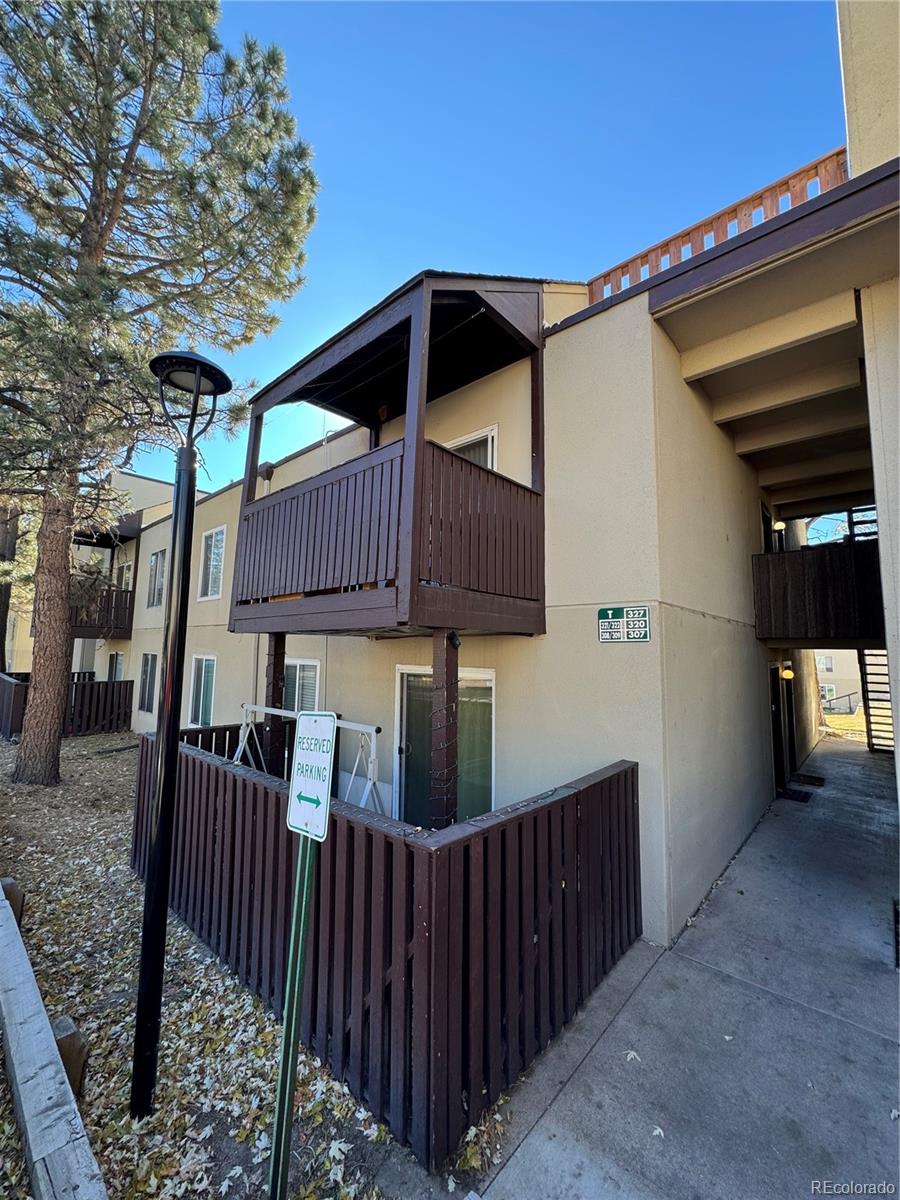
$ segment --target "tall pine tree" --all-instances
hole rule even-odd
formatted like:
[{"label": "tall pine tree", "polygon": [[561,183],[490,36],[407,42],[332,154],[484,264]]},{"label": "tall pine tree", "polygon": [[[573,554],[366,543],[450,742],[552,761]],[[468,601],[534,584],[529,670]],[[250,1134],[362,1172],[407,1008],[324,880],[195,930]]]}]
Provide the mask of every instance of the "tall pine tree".
[{"label": "tall pine tree", "polygon": [[[245,39],[240,57],[223,51],[215,32],[219,6],[212,0],[0,0],[0,507],[28,503],[39,508],[34,602],[35,640],[32,680],[14,779],[47,784],[56,783],[71,656],[68,612],[71,545],[75,528],[104,514],[104,481],[113,466],[127,464],[135,449],[167,438],[146,365],[152,354],[176,343],[233,349],[276,327],[275,303],[289,299],[302,284],[303,245],[314,218],[315,177],[288,108],[282,52]],[[225,407],[222,420],[232,425],[242,416],[240,402]]]}]

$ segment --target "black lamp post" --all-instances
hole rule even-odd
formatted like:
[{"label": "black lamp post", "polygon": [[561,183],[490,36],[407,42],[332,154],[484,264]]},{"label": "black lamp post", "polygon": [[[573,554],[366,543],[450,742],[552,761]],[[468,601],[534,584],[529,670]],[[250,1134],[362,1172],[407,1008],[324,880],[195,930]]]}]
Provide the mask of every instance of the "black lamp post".
[{"label": "black lamp post", "polygon": [[[150,1115],[157,1071],[178,760],[178,752],[196,484],[196,441],[208,430],[215,415],[218,397],[232,390],[231,379],[209,360],[190,352],[176,351],[155,356],[148,365],[159,382],[160,403],[168,422],[179,438],[166,587],[166,602],[155,756],[155,791],[151,814],[150,842],[146,876],[130,1106],[134,1119]],[[181,394],[167,400],[165,386]],[[201,397],[209,406],[200,411]]]}]

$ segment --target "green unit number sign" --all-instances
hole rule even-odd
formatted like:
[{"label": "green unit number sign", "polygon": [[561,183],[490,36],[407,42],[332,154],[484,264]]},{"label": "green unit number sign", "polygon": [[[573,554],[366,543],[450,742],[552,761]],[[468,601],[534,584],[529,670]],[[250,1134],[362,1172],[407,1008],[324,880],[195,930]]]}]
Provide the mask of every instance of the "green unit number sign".
[{"label": "green unit number sign", "polygon": [[651,637],[650,616],[649,606],[633,605],[615,606],[602,606],[598,611],[598,633],[600,642],[649,642]]}]

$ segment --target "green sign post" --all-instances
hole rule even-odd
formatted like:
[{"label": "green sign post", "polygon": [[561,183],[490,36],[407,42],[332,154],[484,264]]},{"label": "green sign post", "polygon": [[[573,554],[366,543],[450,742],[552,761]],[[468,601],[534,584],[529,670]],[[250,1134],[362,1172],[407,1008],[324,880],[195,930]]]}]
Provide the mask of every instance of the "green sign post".
[{"label": "green sign post", "polygon": [[600,642],[649,642],[651,638],[650,614],[649,605],[625,605],[623,606],[603,606],[598,611],[598,634]]},{"label": "green sign post", "polygon": [[335,736],[337,719],[334,713],[301,713],[298,717],[288,801],[287,826],[301,835],[296,875],[287,970],[282,1042],[269,1171],[268,1200],[284,1200],[287,1195],[294,1096],[296,1079],[306,939],[316,855],[316,843],[327,837]]}]

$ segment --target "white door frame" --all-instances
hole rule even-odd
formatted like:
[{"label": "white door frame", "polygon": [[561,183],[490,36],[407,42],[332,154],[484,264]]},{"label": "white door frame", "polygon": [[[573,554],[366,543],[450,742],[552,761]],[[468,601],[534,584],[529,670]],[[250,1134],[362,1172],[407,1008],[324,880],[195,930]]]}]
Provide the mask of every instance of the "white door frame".
[{"label": "white door frame", "polygon": [[[399,820],[401,777],[401,757],[399,751],[401,734],[403,675],[408,674],[418,674],[433,675],[433,667],[428,665],[397,664],[395,678],[394,739],[392,783],[392,805],[391,814],[394,820]],[[492,724],[491,728],[492,748],[491,775],[491,812],[496,809],[496,721],[497,699],[496,670],[492,668],[484,668],[460,667],[459,672],[459,679],[479,679],[489,681],[491,686],[492,706]]]}]

